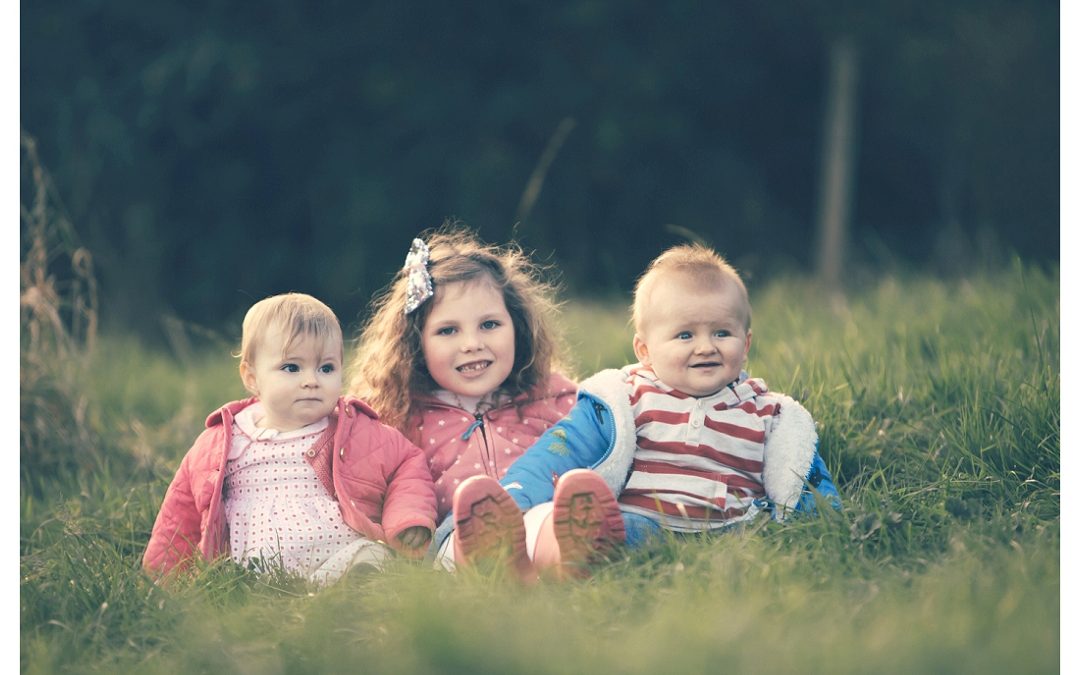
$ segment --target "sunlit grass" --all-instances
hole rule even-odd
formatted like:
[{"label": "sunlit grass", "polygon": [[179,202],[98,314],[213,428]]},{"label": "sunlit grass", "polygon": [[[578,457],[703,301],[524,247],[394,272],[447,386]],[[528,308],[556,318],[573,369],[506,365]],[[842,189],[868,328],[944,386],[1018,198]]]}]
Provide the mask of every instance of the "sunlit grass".
[{"label": "sunlit grass", "polygon": [[[437,573],[400,561],[384,574],[352,579],[320,592],[296,580],[257,578],[224,563],[204,565],[195,577],[168,590],[156,587],[139,573],[139,559],[168,480],[210,409],[242,393],[227,344],[178,359],[120,338],[105,338],[83,371],[94,431],[101,441],[99,470],[39,479],[37,491],[24,488],[21,503],[21,660],[25,672],[519,672],[1057,672],[1059,647],[1060,459],[1059,295],[1057,275],[1019,266],[996,275],[954,282],[889,278],[837,301],[798,278],[751,290],[755,310],[751,372],[802,401],[818,420],[822,454],[837,479],[845,510],[781,525],[766,522],[724,537],[668,540],[649,550],[620,556],[589,580],[521,589],[506,577]],[[631,359],[625,300],[568,304],[563,314],[578,376]]]}]

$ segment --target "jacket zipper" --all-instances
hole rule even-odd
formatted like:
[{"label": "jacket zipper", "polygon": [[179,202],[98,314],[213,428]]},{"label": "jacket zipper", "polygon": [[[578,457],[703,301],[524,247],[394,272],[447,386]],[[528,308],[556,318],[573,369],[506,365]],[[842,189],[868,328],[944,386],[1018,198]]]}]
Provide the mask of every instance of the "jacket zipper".
[{"label": "jacket zipper", "polygon": [[485,474],[498,478],[497,466],[495,466],[495,454],[491,447],[486,431],[486,426],[483,413],[474,413],[481,435],[482,450],[481,455],[484,462],[483,470]]},{"label": "jacket zipper", "polygon": [[474,421],[460,438],[468,443],[476,430],[480,431],[481,439],[479,447],[481,457],[482,469],[486,475],[498,477],[495,453],[491,447],[486,431],[486,426],[483,413],[473,412]]}]

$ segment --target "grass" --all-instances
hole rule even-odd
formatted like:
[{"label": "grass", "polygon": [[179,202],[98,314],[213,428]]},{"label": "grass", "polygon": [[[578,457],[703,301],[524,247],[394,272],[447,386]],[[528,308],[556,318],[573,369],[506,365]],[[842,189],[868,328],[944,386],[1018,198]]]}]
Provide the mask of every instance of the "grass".
[{"label": "grass", "polygon": [[[670,539],[646,551],[623,554],[588,580],[523,589],[499,575],[441,574],[401,560],[383,574],[351,579],[319,592],[296,579],[261,579],[223,563],[205,564],[193,578],[169,590],[156,587],[139,573],[139,560],[167,482],[211,408],[242,393],[227,344],[209,343],[179,359],[117,336],[101,336],[96,349],[73,369],[95,451],[89,462],[39,475],[39,463],[54,467],[58,447],[23,448],[21,504],[21,667],[24,672],[465,672],[947,672],[1058,672],[1060,664],[1060,367],[1058,274],[1019,264],[995,274],[950,282],[919,277],[884,279],[835,300],[798,278],[751,289],[755,307],[750,372],[802,401],[818,421],[822,453],[842,492],[844,511],[782,524],[766,523],[716,538]],[[563,314],[579,375],[623,363],[630,355],[625,303],[571,302]]]}]

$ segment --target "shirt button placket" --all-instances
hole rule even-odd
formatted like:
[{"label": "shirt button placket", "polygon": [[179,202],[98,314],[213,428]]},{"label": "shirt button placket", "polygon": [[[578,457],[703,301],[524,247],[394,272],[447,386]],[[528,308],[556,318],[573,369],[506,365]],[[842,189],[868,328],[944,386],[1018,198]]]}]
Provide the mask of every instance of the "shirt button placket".
[{"label": "shirt button placket", "polygon": [[701,400],[698,400],[691,411],[690,416],[689,425],[691,429],[688,440],[695,443],[699,442],[703,425],[704,413]]}]

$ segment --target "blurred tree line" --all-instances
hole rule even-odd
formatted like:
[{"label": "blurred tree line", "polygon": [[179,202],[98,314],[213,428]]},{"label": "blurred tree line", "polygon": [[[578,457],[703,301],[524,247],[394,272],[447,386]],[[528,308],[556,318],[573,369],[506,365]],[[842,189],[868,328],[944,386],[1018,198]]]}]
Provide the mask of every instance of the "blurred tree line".
[{"label": "blurred tree line", "polygon": [[300,289],[325,299],[350,324],[402,262],[412,235],[455,215],[497,243],[512,236],[559,268],[570,293],[625,291],[656,252],[690,234],[715,245],[756,281],[778,272],[807,271],[812,266],[830,44],[842,36],[856,46],[859,62],[849,240],[850,270],[916,266],[947,272],[1009,252],[1047,263],[1059,258],[1059,12],[1057,2],[953,1],[644,2],[639,0],[575,0],[547,3],[327,2],[176,0],[42,0],[21,6],[21,127],[32,137],[100,274],[103,321],[152,333],[163,315],[211,326],[237,319],[252,301],[271,293]]}]

